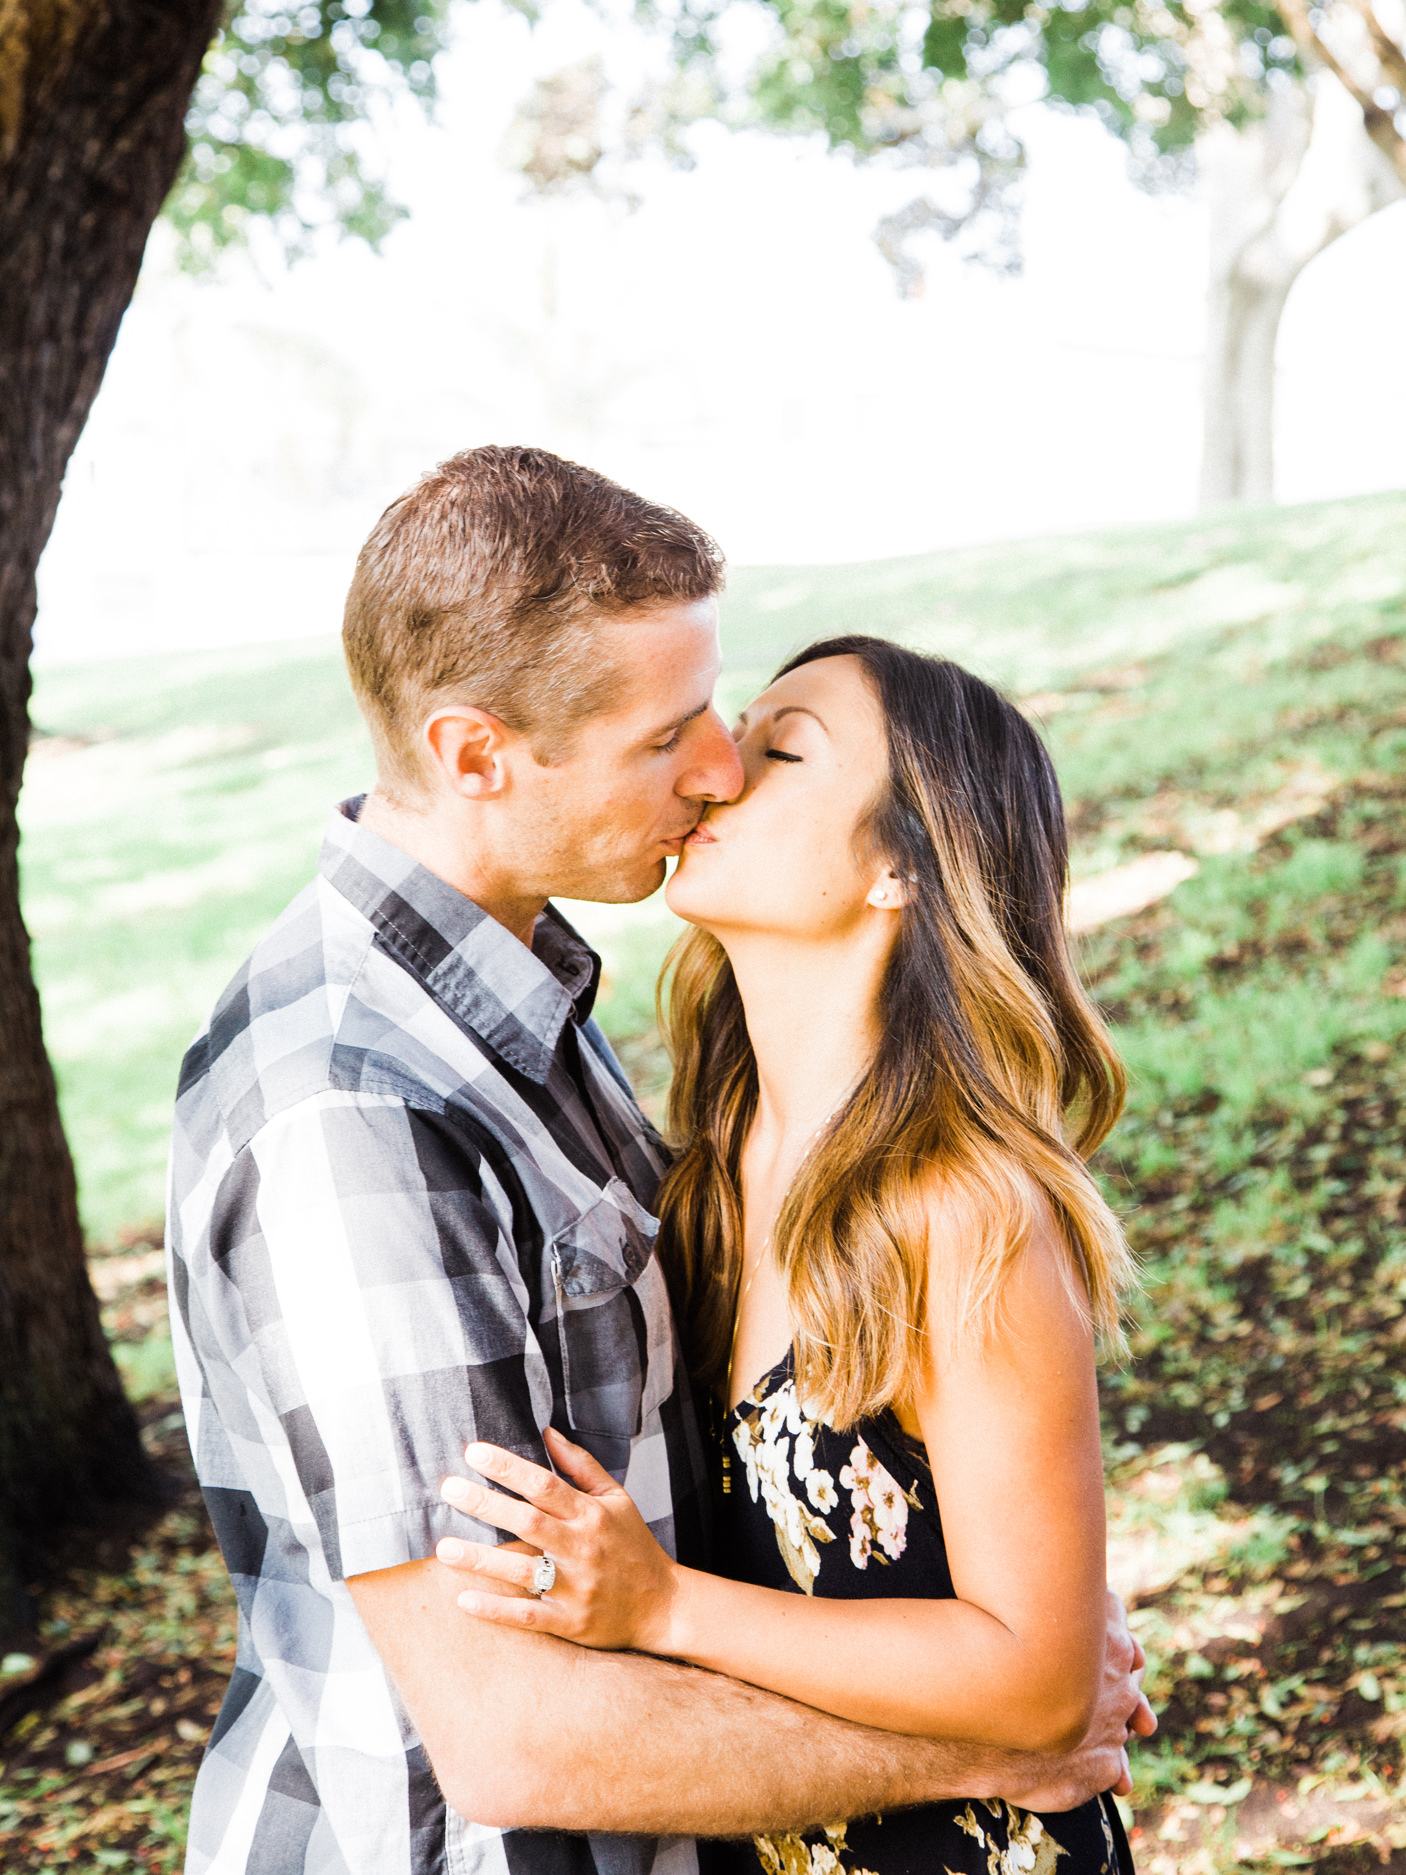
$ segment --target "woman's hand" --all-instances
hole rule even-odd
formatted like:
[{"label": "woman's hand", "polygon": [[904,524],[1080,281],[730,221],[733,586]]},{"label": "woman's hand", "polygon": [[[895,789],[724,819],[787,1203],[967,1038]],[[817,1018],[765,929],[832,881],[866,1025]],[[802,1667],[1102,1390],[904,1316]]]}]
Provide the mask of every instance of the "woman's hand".
[{"label": "woman's hand", "polygon": [[666,1652],[669,1621],[683,1573],[656,1541],[626,1491],[586,1452],[549,1427],[543,1435],[550,1456],[566,1479],[485,1442],[468,1445],[464,1457],[474,1470],[520,1495],[515,1499],[455,1476],[444,1480],[440,1493],[453,1507],[520,1538],[553,1561],[557,1572],[551,1592],[540,1597],[531,1593],[536,1558],[516,1550],[444,1538],[435,1553],[443,1564],[504,1582],[514,1593],[467,1590],[457,1597],[459,1607],[471,1615],[503,1625],[552,1634],[595,1649]]}]

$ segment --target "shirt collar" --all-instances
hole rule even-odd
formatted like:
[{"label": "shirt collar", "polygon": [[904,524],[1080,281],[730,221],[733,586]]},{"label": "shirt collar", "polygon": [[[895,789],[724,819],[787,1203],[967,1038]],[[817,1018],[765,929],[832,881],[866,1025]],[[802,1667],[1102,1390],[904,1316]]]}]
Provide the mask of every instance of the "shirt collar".
[{"label": "shirt collar", "polygon": [[583,1023],[589,1016],[599,983],[600,960],[551,904],[537,921],[530,951],[479,906],[393,844],[357,822],[365,795],[343,802],[330,817],[319,862],[319,874],[373,924],[383,945],[459,1020],[512,1065],[540,1084],[545,1082],[563,1029],[570,1016]]}]

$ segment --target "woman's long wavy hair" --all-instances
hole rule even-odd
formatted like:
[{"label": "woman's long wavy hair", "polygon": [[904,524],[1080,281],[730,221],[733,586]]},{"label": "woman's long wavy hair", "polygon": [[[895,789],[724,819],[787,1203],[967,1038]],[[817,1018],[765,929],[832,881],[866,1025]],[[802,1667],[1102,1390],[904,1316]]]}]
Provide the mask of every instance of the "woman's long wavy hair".
[{"label": "woman's long wavy hair", "polygon": [[[841,1428],[912,1396],[924,1358],[935,1196],[940,1198],[943,1333],[988,1337],[1000,1323],[1007,1275],[1030,1235],[1043,1195],[1070,1248],[1069,1284],[1106,1345],[1121,1346],[1120,1301],[1134,1274],[1122,1231],[1084,1163],[1113,1127],[1126,1091],[1122,1064],[1072,965],[1064,924],[1068,845],[1061,799],[1050,759],[1030,724],[1000,693],[953,663],[856,634],[812,644],[778,674],[826,657],[858,659],[882,707],[888,746],[888,776],[857,834],[863,854],[879,854],[906,883],[907,901],[881,994],[881,1042],[866,1074],[809,1154],[777,1217],[772,1242],[788,1295],[799,1389],[808,1406]],[[661,1188],[661,1250],[695,1379],[721,1389],[729,1367],[742,1261],[741,1154],[758,1102],[756,1065],[733,972],[718,940],[696,929],[678,941],[660,983],[661,1022],[675,1067],[668,1116],[678,1155]]]}]

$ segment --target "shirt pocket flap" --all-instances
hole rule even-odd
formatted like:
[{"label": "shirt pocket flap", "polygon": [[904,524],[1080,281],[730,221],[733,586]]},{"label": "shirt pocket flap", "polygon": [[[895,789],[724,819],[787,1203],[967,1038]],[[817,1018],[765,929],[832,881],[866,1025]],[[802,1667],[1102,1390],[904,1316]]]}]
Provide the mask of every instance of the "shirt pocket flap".
[{"label": "shirt pocket flap", "polygon": [[658,1227],[657,1220],[640,1205],[623,1181],[613,1177],[599,1200],[553,1240],[551,1250],[554,1273],[562,1298],[576,1300],[604,1296],[635,1283],[653,1255]]}]

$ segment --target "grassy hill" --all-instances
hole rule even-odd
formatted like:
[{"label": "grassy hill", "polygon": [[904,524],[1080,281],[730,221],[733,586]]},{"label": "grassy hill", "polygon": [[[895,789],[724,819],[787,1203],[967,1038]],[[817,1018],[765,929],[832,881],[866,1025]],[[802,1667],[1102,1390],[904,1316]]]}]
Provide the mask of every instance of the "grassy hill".
[{"label": "grassy hill", "polygon": [[[1406,1870],[1406,1580],[1406,1139],[1406,495],[846,568],[749,570],[735,576],[725,623],[728,701],[741,700],[790,647],[841,629],[880,631],[954,655],[1009,686],[1044,725],[1069,797],[1078,873],[1098,874],[1155,851],[1187,854],[1198,870],[1167,898],[1084,939],[1085,966],[1133,1071],[1129,1109],[1102,1166],[1147,1272],[1130,1365],[1105,1380],[1114,1569],[1152,1656],[1162,1737],[1140,1755],[1137,1857],[1145,1875],[1281,1868]],[[44,673],[34,707],[42,731],[24,801],[26,901],[91,1231],[103,1240],[157,1217],[169,1089],[187,1036],[254,936],[309,873],[326,807],[365,782],[366,749],[331,647],[301,646]],[[672,932],[666,912],[652,906],[581,913],[608,960],[603,1016],[644,1087],[662,1072],[648,1017],[653,973]],[[193,1521],[135,1568],[149,1602],[100,1580],[83,1592],[127,1609],[124,1647],[149,1651],[137,1606],[174,1634],[169,1583],[181,1567],[191,1632],[226,1635],[224,1592]],[[134,1371],[160,1307],[153,1264],[128,1251],[96,1260]],[[45,1791],[53,1843],[69,1828],[59,1785],[42,1783],[63,1735],[36,1726],[0,1806]],[[123,1810],[132,1852],[156,1827]],[[70,1799],[74,1831],[92,1810],[88,1789]],[[130,1742],[119,1728],[103,1749],[116,1760]],[[53,1618],[76,1621],[76,1593]]]}]

